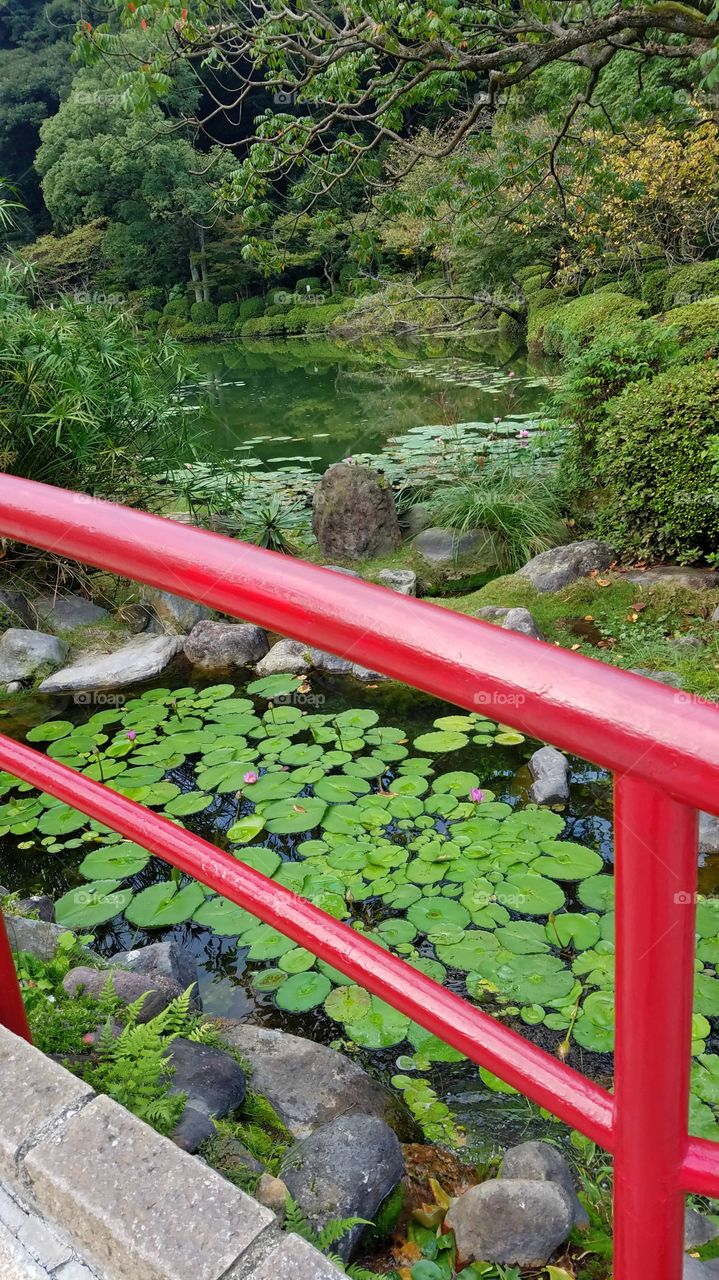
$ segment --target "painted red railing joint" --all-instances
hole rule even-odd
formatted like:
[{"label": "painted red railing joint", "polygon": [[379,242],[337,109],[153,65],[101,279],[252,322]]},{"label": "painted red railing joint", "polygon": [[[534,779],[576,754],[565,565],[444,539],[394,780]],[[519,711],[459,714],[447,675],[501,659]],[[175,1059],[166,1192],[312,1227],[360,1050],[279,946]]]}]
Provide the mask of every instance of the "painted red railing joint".
[{"label": "painted red railing joint", "polygon": [[[642,678],[419,601],[176,522],[6,475],[0,478],[0,534],[177,594],[341,655],[465,708],[488,710],[503,722],[614,770],[617,903],[615,1093],[611,1094],[350,928],[218,848],[102,785],[7,737],[0,736],[0,767],[98,819],[272,925],[597,1142],[615,1157],[614,1280],[682,1280],[684,1192],[719,1195],[719,1145],[687,1136],[697,850],[697,808],[719,814],[719,714],[713,706]],[[0,1022],[23,1037],[29,1034],[4,926],[0,923]]]}]

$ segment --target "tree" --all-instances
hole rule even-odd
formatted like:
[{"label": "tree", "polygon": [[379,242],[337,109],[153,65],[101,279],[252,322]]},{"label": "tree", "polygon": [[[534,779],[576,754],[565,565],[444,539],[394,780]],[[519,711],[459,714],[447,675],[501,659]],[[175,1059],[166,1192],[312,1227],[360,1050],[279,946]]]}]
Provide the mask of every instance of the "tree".
[{"label": "tree", "polygon": [[107,72],[84,71],[77,76],[71,93],[54,118],[44,124],[35,166],[42,177],[42,191],[56,229],[64,234],[84,223],[105,219],[109,221],[102,248],[119,286],[134,288],[187,278],[188,271],[195,283],[197,301],[209,301],[209,282],[206,263],[206,239],[217,215],[210,179],[217,180],[228,163],[227,154],[221,154],[216,165],[197,153],[157,106],[136,117],[124,109],[122,95]]},{"label": "tree", "polygon": [[[283,0],[260,0],[251,6],[241,0],[150,0],[139,7],[109,0],[102,24],[84,23],[77,39],[88,60],[113,59],[124,46],[124,36],[141,24],[151,41],[153,54],[122,80],[130,99],[140,106],[162,91],[177,64],[195,67],[211,105],[199,122],[210,137],[217,137],[223,121],[250,105],[258,90],[275,92],[275,109],[257,116],[232,184],[237,203],[256,201],[295,167],[315,173],[317,199],[372,160],[384,142],[401,143],[407,150],[409,168],[421,157],[445,158],[486,125],[486,116],[507,94],[551,66],[570,65],[580,72],[576,97],[569,110],[565,133],[578,111],[592,101],[604,70],[626,49],[641,61],[661,57],[668,64],[701,58],[708,84],[719,81],[718,49],[719,19],[707,0],[691,5],[665,0],[611,1],[598,13],[588,0],[569,6],[554,0],[488,0],[480,9],[446,0],[431,8],[414,0],[341,0],[336,4],[312,0],[296,6]],[[436,125],[450,113],[454,124],[433,147],[414,138],[418,124]]]}]

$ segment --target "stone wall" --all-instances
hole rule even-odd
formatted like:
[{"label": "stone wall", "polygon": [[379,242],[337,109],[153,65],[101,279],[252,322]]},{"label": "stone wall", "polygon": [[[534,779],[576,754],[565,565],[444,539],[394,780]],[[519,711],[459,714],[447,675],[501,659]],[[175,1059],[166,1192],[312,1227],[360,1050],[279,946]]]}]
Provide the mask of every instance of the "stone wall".
[{"label": "stone wall", "polygon": [[162,1280],[336,1280],[342,1274],[328,1260],[300,1238],[282,1233],[273,1214],[196,1158],[185,1153],[107,1097],[95,1095],[88,1085],[0,1026],[0,1078],[3,1102],[0,1111],[0,1280]]}]

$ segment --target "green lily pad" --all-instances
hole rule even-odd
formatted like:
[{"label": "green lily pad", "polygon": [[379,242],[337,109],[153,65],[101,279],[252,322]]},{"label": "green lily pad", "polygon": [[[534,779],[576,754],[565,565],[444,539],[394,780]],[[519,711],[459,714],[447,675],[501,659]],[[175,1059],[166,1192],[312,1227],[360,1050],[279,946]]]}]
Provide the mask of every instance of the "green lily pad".
[{"label": "green lily pad", "polygon": [[[286,696],[296,691],[301,682],[299,677],[288,674],[277,674],[263,677],[248,684],[247,693],[270,699]],[[218,704],[218,713],[228,706],[228,702]]]},{"label": "green lily pad", "polygon": [[565,904],[564,894],[557,884],[546,877],[529,872],[512,874],[503,885],[498,886],[497,897],[500,903],[523,915],[546,915],[559,911]]},{"label": "green lily pad", "polygon": [[542,855],[533,863],[533,870],[540,874],[567,881],[584,880],[597,875],[603,867],[603,859],[599,854],[576,843],[568,841],[547,841],[541,843]]},{"label": "green lily pad", "polygon": [[227,833],[227,837],[230,842],[237,844],[246,844],[255,838],[264,827],[265,823],[264,818],[261,814],[254,813],[240,818],[232,824]]},{"label": "green lily pad", "polygon": [[204,900],[204,891],[198,883],[190,883],[180,890],[174,881],[166,881],[151,886],[136,895],[130,905],[125,908],[125,914],[130,923],[145,929],[164,928],[190,920]]},{"label": "green lily pad", "polygon": [[304,797],[293,800],[289,799],[270,804],[266,809],[264,814],[268,832],[280,834],[299,833],[315,829],[322,820],[327,808],[325,801],[315,798]]},{"label": "green lily pad", "polygon": [[594,947],[600,936],[600,927],[597,917],[578,913],[568,912],[551,917],[546,926],[546,938],[554,945],[558,945],[564,948],[571,945],[577,950],[584,950]]},{"label": "green lily pad", "polygon": [[439,753],[443,754],[461,749],[467,745],[468,739],[466,735],[460,732],[438,730],[438,731],[425,733],[417,737],[414,741],[415,749],[433,754]]},{"label": "green lily pad", "polygon": [[373,994],[370,998],[370,1010],[359,1021],[345,1023],[345,1031],[349,1038],[362,1047],[373,1049],[387,1048],[402,1042],[406,1037],[410,1024],[410,1019],[395,1010]]},{"label": "green lily pad", "polygon": [[231,937],[238,937],[247,930],[256,926],[258,920],[244,909],[226,898],[217,896],[206,900],[195,911],[193,920],[204,927],[213,929],[219,935]]},{"label": "green lily pad", "polygon": [[203,811],[213,803],[213,797],[201,791],[193,790],[177,796],[165,804],[165,812],[172,816],[186,816]]},{"label": "green lily pad", "polygon": [[607,874],[593,876],[583,881],[578,888],[578,896],[583,905],[593,910],[603,912],[614,908],[615,887],[614,878]]},{"label": "green lily pad", "polygon": [[137,874],[144,869],[150,859],[150,854],[139,846],[130,842],[122,842],[94,850],[88,854],[80,865],[79,870],[82,875],[91,880],[120,879]]},{"label": "green lily pad", "polygon": [[49,835],[65,835],[78,830],[87,824],[89,820],[87,816],[64,804],[60,804],[42,814],[38,822],[38,829],[42,832]]},{"label": "green lily pad", "polygon": [[55,918],[57,923],[68,929],[92,929],[112,919],[128,907],[133,895],[131,889],[120,889],[118,880],[106,880],[73,889],[61,897],[55,904]]},{"label": "green lily pad", "polygon": [[323,1002],[331,990],[331,981],[324,974],[317,972],[299,972],[289,977],[276,994],[276,1002],[281,1009],[291,1012],[306,1012]]},{"label": "green lily pad", "polygon": [[342,1023],[357,1022],[370,1013],[371,1009],[371,997],[367,991],[345,979],[349,985],[340,986],[328,994],[324,1002],[324,1007],[329,1016],[334,1020]]},{"label": "green lily pad", "polygon": [[59,720],[60,721],[47,721],[30,729],[25,736],[28,742],[53,742],[66,737],[74,730],[71,722]]}]

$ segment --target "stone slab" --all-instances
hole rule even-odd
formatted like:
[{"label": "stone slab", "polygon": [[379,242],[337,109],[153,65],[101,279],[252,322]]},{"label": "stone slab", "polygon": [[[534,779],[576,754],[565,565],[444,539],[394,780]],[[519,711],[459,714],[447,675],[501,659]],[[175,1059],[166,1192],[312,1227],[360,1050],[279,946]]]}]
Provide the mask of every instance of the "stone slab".
[{"label": "stone slab", "polygon": [[289,1235],[280,1241],[255,1269],[248,1273],[247,1280],[336,1280],[344,1274],[332,1263],[307,1242],[295,1235]]},{"label": "stone slab", "polygon": [[47,693],[86,692],[96,690],[116,689],[151,679],[163,672],[183,649],[185,637],[166,635],[158,636],[140,635],[110,654],[81,654],[76,662],[52,674],[40,686],[40,692]]},{"label": "stone slab", "polygon": [[106,1097],[98,1097],[65,1124],[60,1134],[36,1145],[25,1159],[25,1171],[40,1209],[63,1224],[72,1241],[102,1266],[107,1266],[115,1280],[218,1280],[273,1221],[275,1216],[203,1164],[182,1151]]},{"label": "stone slab", "polygon": [[44,1135],[52,1124],[74,1109],[88,1102],[94,1095],[89,1087],[25,1042],[0,1026],[0,1075],[3,1085],[3,1097],[12,1099],[12,1107],[3,1107],[0,1128],[0,1171],[11,1177],[15,1177],[17,1160],[21,1150]]}]

